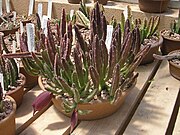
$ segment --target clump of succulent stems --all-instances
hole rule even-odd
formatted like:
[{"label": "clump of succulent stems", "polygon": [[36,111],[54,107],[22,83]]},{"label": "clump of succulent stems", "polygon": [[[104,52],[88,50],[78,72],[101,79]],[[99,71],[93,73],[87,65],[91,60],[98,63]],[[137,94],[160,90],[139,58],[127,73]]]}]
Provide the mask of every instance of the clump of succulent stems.
[{"label": "clump of succulent stems", "polygon": [[175,20],[172,22],[171,23],[171,32],[175,33],[180,34],[180,10],[179,8],[179,12],[177,20]]},{"label": "clump of succulent stems", "polygon": [[[63,8],[60,24],[56,24],[56,31],[53,31],[49,21],[47,25],[48,30],[47,38],[40,28],[36,33],[36,52],[27,53],[27,42],[25,34],[22,35],[21,40],[21,53],[4,55],[4,57],[21,57],[24,62],[23,63],[27,71],[33,74],[37,74],[45,78],[47,82],[46,90],[51,92],[55,95],[60,96],[63,100],[63,105],[65,112],[69,113],[75,110],[82,115],[85,111],[76,110],[78,104],[93,102],[94,100],[102,98],[102,93],[106,93],[106,99],[112,103],[116,102],[118,96],[135,82],[139,74],[134,72],[147,52],[148,52],[151,46],[147,46],[140,50],[140,32],[138,26],[131,31],[127,20],[125,27],[125,32],[121,33],[121,25],[118,23],[114,30],[110,47],[110,50],[108,51],[105,43],[107,31],[107,22],[103,12],[101,11],[98,3],[96,3],[90,15],[90,41],[85,41],[77,25],[73,25],[70,21],[67,25],[65,11]],[[73,27],[75,31],[76,43],[73,47],[72,42],[73,36],[72,31]],[[122,33],[124,36],[124,40],[121,38]]]},{"label": "clump of succulent stems", "polygon": [[18,78],[19,78],[18,73],[18,69],[17,64],[14,59],[5,58],[1,55],[3,55],[3,49],[6,54],[10,53],[8,49],[7,50],[7,45],[5,44],[3,35],[5,34],[1,33],[0,34],[0,73],[4,74],[3,75],[4,86],[4,90],[7,91],[11,89],[11,87],[16,86]]}]

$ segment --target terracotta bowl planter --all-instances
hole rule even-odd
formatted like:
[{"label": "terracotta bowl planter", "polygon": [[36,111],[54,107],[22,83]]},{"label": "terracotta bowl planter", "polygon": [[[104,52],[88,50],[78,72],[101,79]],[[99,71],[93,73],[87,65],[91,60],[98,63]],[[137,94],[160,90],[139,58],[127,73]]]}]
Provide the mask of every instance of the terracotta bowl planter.
[{"label": "terracotta bowl planter", "polygon": [[13,105],[13,109],[11,113],[4,119],[0,121],[0,135],[15,135],[15,131],[16,127],[15,122],[15,118],[16,104],[13,98],[12,98],[8,96],[5,97],[9,99],[12,101]]},{"label": "terracotta bowl planter", "polygon": [[153,54],[159,54],[159,47],[162,46],[163,40],[163,39],[160,35],[159,41],[152,45],[150,50],[146,56],[144,58],[141,63],[141,65],[152,63],[154,60]]},{"label": "terracotta bowl planter", "polygon": [[[117,100],[118,101],[114,104],[109,103],[109,101],[101,99],[99,101],[95,101],[92,103],[88,103],[80,104],[78,105],[78,109],[85,110],[91,110],[91,112],[85,115],[78,115],[78,119],[81,120],[92,120],[104,118],[111,115],[117,111],[124,102],[124,101],[126,97],[130,91],[130,89],[134,88],[135,85],[137,80],[132,84],[132,86],[131,87],[126,90],[126,91],[122,93]],[[59,111],[65,115],[69,117],[71,117],[71,113],[66,113],[63,111],[62,102],[61,98],[55,97],[52,100],[52,101],[57,109]],[[42,78],[40,77],[39,76],[38,81],[39,85],[41,89],[44,89],[44,86],[42,82]]]},{"label": "terracotta bowl planter", "polygon": [[32,76],[28,74],[25,70],[23,66],[20,66],[20,73],[22,73],[26,78],[26,82],[24,86],[26,88],[31,88],[37,85],[38,83],[38,76]]},{"label": "terracotta bowl planter", "polygon": [[21,85],[17,86],[14,90],[10,91],[9,90],[6,94],[10,96],[16,101],[16,103],[18,108],[21,104],[23,99],[24,91],[24,86],[26,81],[26,77],[22,74],[20,74],[20,78],[22,78],[22,82]]},{"label": "terracotta bowl planter", "polygon": [[152,13],[160,13],[165,12],[168,6],[170,0],[139,0],[139,6],[140,10],[145,12]]},{"label": "terracotta bowl planter", "polygon": [[[180,49],[180,40],[175,39],[177,40],[173,39],[172,39],[168,37],[166,37],[161,34],[163,38],[163,45],[161,47],[161,51],[163,55],[166,55],[172,51]],[[161,33],[162,33],[166,30],[162,30]]]},{"label": "terracotta bowl planter", "polygon": [[96,2],[98,1],[100,5],[101,4],[106,5],[108,0],[95,0],[93,1]]},{"label": "terracotta bowl planter", "polygon": [[[175,78],[179,80],[180,80],[180,61],[179,59],[179,64],[175,63],[171,60],[170,62],[169,60],[169,70],[171,75]],[[180,54],[180,50],[176,50],[169,53],[170,54],[177,52]]]},{"label": "terracotta bowl planter", "polygon": [[68,0],[69,3],[74,4],[79,4],[81,0]]},{"label": "terracotta bowl planter", "polygon": [[6,36],[10,34],[14,34],[17,30],[18,32],[19,27],[17,27],[12,29],[8,30],[10,29],[0,30],[0,32],[3,32],[4,34],[4,36]]}]

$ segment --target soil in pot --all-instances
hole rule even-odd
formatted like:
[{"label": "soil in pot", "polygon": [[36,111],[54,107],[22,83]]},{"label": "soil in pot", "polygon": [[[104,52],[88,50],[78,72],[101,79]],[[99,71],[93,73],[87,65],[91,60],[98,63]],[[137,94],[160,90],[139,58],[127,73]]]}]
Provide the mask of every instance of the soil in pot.
[{"label": "soil in pot", "polygon": [[12,97],[16,102],[18,108],[21,104],[23,99],[24,91],[24,86],[26,81],[26,77],[22,74],[19,75],[19,80],[17,80],[17,86],[13,87],[9,90],[8,90],[6,94]]},{"label": "soil in pot", "polygon": [[5,111],[2,113],[0,113],[0,135],[15,135],[15,118],[16,104],[14,100],[14,99],[9,96],[6,96],[6,99],[8,99],[4,101],[5,109],[4,107]]},{"label": "soil in pot", "polygon": [[166,55],[172,51],[177,50],[179,50],[180,48],[180,35],[175,33],[173,33],[169,30],[163,30],[162,29],[161,34],[163,38],[163,45],[161,47],[161,51],[163,55]]},{"label": "soil in pot", "polygon": [[149,39],[145,39],[143,45],[141,45],[142,50],[144,46],[148,44],[151,44],[151,48],[147,55],[145,56],[141,63],[141,65],[152,63],[154,60],[153,54],[159,54],[160,52],[159,53],[159,48],[162,44],[163,42],[163,38],[160,36],[159,40],[156,36],[153,36],[153,37]]},{"label": "soil in pot", "polygon": [[170,0],[139,0],[139,6],[140,10],[145,12],[152,13],[160,13],[165,12],[168,6]]},{"label": "soil in pot", "polygon": [[[169,70],[171,75],[175,78],[179,80],[180,80],[180,58],[178,59],[179,58],[175,58],[169,61]],[[168,54],[172,54],[176,53],[180,54],[180,50],[176,50],[171,52]]]},{"label": "soil in pot", "polygon": [[[137,79],[126,91],[122,92],[122,94],[118,97],[116,102],[113,104],[110,103],[107,99],[99,98],[90,102],[90,103],[79,104],[78,107],[79,110],[88,110],[91,111],[87,114],[83,115],[78,115],[78,119],[81,120],[92,120],[104,118],[111,115],[117,111],[121,106],[123,104],[126,97],[129,93],[134,87],[137,81]],[[63,99],[57,96],[53,98],[52,101],[54,105],[57,109],[60,112],[69,117],[71,117],[71,113],[66,113],[63,108],[62,105]],[[41,89],[45,90],[44,86],[46,82],[47,81],[40,77],[39,76],[38,81],[39,85]]]}]

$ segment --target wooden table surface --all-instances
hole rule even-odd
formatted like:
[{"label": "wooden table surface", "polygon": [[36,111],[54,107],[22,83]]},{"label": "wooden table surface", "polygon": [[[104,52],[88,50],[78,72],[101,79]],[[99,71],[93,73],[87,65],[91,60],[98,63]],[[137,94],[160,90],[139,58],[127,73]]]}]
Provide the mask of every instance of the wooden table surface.
[{"label": "wooden table surface", "polygon": [[[117,112],[110,116],[106,118],[98,120],[90,121],[81,121],[75,129],[72,134],[75,135],[112,135],[116,134],[135,135],[164,135],[168,129],[166,128],[171,129],[172,127],[169,128],[170,119],[173,112],[175,103],[177,98],[180,86],[180,82],[172,77],[169,73],[168,63],[164,61],[164,62],[157,61],[155,62],[144,66],[140,66],[137,71],[139,75],[136,86],[132,89],[130,93],[127,97],[124,103]],[[37,95],[43,91],[37,86],[36,86],[25,94],[24,98],[23,103],[18,109],[16,115],[17,134],[24,135],[58,135],[63,134],[65,135],[69,133],[70,118],[65,116],[56,110],[51,102],[45,109],[33,116],[33,111],[31,106],[32,102]],[[176,122],[174,120],[175,125],[173,134],[177,135],[180,134],[180,113],[179,111]]]}]

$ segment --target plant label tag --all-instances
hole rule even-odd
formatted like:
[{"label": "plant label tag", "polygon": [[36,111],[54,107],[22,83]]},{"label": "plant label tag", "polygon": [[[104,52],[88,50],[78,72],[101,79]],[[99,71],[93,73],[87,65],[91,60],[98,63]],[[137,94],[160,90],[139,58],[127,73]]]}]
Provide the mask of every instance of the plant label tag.
[{"label": "plant label tag", "polygon": [[24,31],[23,24],[24,23],[20,22],[20,31],[21,35],[22,35]]},{"label": "plant label tag", "polygon": [[70,10],[70,20],[72,20],[74,14],[74,10]]},{"label": "plant label tag", "polygon": [[45,35],[47,36],[47,28],[48,16],[43,15],[42,20],[42,24],[41,25]]},{"label": "plant label tag", "polygon": [[17,66],[17,70],[19,71],[17,71],[19,75],[20,71],[20,59],[18,58],[16,59],[15,60]]},{"label": "plant label tag", "polygon": [[16,53],[16,41],[14,39],[12,42],[12,53]]},{"label": "plant label tag", "polygon": [[28,16],[32,15],[33,13],[34,1],[35,0],[30,0],[29,3],[29,9]]},{"label": "plant label tag", "polygon": [[113,30],[113,26],[111,25],[107,25],[107,30],[106,41],[105,41],[107,49],[108,49],[108,53],[109,52],[111,43]]},{"label": "plant label tag", "polygon": [[52,11],[52,0],[48,0],[48,8],[47,15],[49,19],[51,19]]},{"label": "plant label tag", "polygon": [[6,0],[6,12],[9,13],[10,13],[10,0]]},{"label": "plant label tag", "polygon": [[34,34],[35,36],[35,31],[34,24],[30,23],[28,23],[27,25],[26,23],[27,36],[28,50],[30,52],[34,52],[35,50],[35,38]]},{"label": "plant label tag", "polygon": [[0,73],[0,81],[3,92],[5,95],[4,84],[4,78],[2,73]]},{"label": "plant label tag", "polygon": [[38,3],[38,14],[40,18],[41,21],[42,19],[42,3]]},{"label": "plant label tag", "polygon": [[15,34],[16,36],[17,48],[20,48],[20,35],[18,30]]},{"label": "plant label tag", "polygon": [[11,13],[13,13],[13,17],[12,19],[14,26],[16,22],[16,20],[15,22],[16,18],[17,13],[14,11]]},{"label": "plant label tag", "polygon": [[2,12],[2,0],[0,0],[0,15],[1,17],[3,13]]}]

